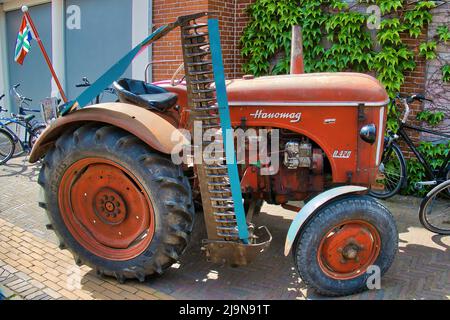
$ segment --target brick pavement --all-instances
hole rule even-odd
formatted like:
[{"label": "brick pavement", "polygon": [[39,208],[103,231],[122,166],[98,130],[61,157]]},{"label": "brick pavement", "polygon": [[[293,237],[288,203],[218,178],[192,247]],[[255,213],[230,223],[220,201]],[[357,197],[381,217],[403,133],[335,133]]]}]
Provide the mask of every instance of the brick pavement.
[{"label": "brick pavement", "polygon": [[[144,285],[132,280],[121,286],[113,279],[98,278],[89,267],[76,267],[69,252],[58,250],[53,233],[44,229],[47,221],[44,211],[37,206],[38,190],[36,179],[39,166],[29,166],[23,158],[15,159],[7,166],[0,166],[0,289],[7,289],[10,294],[16,294],[15,298],[34,299],[177,299],[187,298],[201,300],[208,299],[315,299],[322,298],[304,286],[295,271],[291,258],[283,255],[284,238],[292,218],[293,214],[276,206],[265,205],[260,215],[256,217],[258,225],[268,225],[275,239],[267,252],[247,267],[233,268],[206,262],[200,250],[200,241],[205,235],[201,215],[197,219],[195,234],[187,251],[179,263],[170,268],[162,277],[149,279]],[[400,249],[394,264],[382,281],[382,289],[348,297],[342,299],[450,299],[450,237],[435,236],[421,227],[417,216],[418,198],[398,197],[385,203],[392,211],[397,219],[400,235]],[[81,278],[81,287],[74,282],[74,274]]]}]

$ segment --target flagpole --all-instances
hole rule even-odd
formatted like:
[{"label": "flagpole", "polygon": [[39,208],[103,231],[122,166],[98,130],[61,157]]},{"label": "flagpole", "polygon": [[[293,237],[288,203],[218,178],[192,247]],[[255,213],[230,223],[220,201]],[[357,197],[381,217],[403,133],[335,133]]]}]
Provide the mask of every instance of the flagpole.
[{"label": "flagpole", "polygon": [[22,13],[23,12],[31,28],[41,50],[55,82],[61,95],[61,97],[66,104],[68,101],[64,91],[54,69],[51,61],[49,57],[41,40],[37,30],[31,17],[28,11],[28,7],[23,5],[22,9]]}]

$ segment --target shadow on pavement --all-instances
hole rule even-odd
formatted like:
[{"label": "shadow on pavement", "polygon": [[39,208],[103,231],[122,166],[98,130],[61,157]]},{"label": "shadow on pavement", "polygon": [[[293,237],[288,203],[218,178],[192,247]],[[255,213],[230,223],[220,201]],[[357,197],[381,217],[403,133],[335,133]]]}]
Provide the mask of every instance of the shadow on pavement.
[{"label": "shadow on pavement", "polygon": [[5,178],[10,177],[21,176],[27,178],[31,182],[37,182],[37,178],[41,167],[40,163],[30,164],[28,161],[28,157],[22,157],[18,158],[14,158],[9,160],[7,164],[0,166],[0,178]]}]

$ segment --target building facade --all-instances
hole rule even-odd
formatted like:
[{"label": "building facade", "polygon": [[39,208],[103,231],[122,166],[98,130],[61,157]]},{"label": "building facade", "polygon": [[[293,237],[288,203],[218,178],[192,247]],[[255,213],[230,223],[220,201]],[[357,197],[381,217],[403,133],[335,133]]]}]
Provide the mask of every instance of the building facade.
[{"label": "building facade", "polygon": [[[82,91],[74,86],[84,77],[94,80],[135,45],[147,36],[154,27],[172,22],[179,16],[203,11],[214,12],[219,17],[225,69],[227,78],[236,78],[242,76],[242,63],[240,40],[243,31],[249,20],[247,9],[255,0],[55,0],[0,0],[0,93],[8,93],[8,88],[17,83],[21,83],[21,92],[32,98],[37,105],[43,98],[56,95],[57,91],[37,44],[33,41],[31,51],[25,60],[24,66],[17,65],[14,61],[14,48],[22,14],[19,7],[24,4],[30,6],[30,11],[68,97],[73,99]],[[402,34],[403,41],[416,53],[415,61],[417,65],[416,70],[405,73],[405,83],[402,89],[403,94],[426,93],[430,98],[449,101],[448,84],[443,86],[441,80],[435,89],[430,79],[437,67],[418,55],[418,45],[435,33],[436,25],[448,22],[450,3],[433,10],[433,24],[418,39],[410,38],[407,33]],[[152,62],[148,70],[147,78],[155,81],[170,79],[182,62],[182,54],[179,30],[174,30],[137,58],[123,76],[144,79],[147,63]],[[448,46],[437,49],[441,57],[448,59]],[[414,114],[422,110],[422,104],[414,104],[413,109]],[[6,105],[14,110],[14,104],[11,98],[7,96]],[[417,133],[415,141],[421,137]]]},{"label": "building facade", "polygon": [[[151,27],[152,0],[26,0],[12,1],[0,1],[0,93],[8,94],[10,86],[20,83],[19,92],[32,99],[37,106],[42,99],[57,95],[58,92],[35,38],[32,42],[32,47],[26,58],[23,67],[14,62],[14,50],[17,36],[22,18],[21,5],[28,5],[30,14],[37,28],[41,39],[52,61],[56,72],[68,97],[74,98],[83,90],[75,87],[85,77],[93,81],[133,47],[147,36]],[[144,70],[151,57],[151,50],[146,50],[133,63],[123,76],[144,79]],[[7,95],[6,106],[12,110],[16,107],[12,97]]]},{"label": "building facade", "polygon": [[[245,10],[251,0],[238,1],[234,0],[218,1],[214,0],[29,0],[0,0],[0,93],[7,93],[6,106],[12,110],[16,108],[15,102],[8,92],[11,86],[20,83],[20,92],[33,100],[36,105],[44,98],[57,95],[58,91],[35,40],[23,66],[14,63],[14,49],[18,32],[22,17],[21,6],[27,5],[43,42],[52,61],[58,76],[69,99],[77,96],[82,90],[74,86],[85,77],[93,81],[135,45],[147,36],[154,27],[174,21],[178,16],[203,11],[217,12],[220,20],[226,72],[228,77],[240,77],[242,62],[239,45],[239,38],[247,22]],[[147,64],[152,61],[151,65],[147,70],[147,78],[156,81],[170,78],[182,62],[181,46],[178,29],[174,31],[138,57],[123,76],[144,80]]]}]

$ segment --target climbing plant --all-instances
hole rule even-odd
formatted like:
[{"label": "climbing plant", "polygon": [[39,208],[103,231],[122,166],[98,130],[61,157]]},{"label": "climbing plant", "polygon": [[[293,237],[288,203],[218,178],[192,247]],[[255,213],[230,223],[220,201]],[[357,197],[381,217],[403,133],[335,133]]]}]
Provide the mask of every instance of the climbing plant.
[{"label": "climbing plant", "polygon": [[[385,87],[391,99],[397,95],[405,81],[405,73],[416,68],[414,51],[406,45],[402,38],[402,34],[408,34],[413,38],[418,38],[422,33],[424,28],[432,19],[431,9],[436,7],[436,1],[413,1],[408,6],[405,0],[358,0],[355,5],[362,6],[377,5],[381,17],[349,6],[348,2],[340,0],[256,0],[249,8],[250,21],[241,38],[242,54],[247,61],[242,68],[244,72],[256,75],[285,74],[289,72],[291,37],[292,25],[300,25],[302,29],[305,71],[308,73],[315,72],[357,71],[375,75]],[[436,49],[439,42],[446,43],[450,38],[449,26],[441,26],[437,29],[438,39],[422,43],[417,49],[419,54],[429,60],[436,58]],[[397,130],[400,112],[392,102],[388,107],[388,130]],[[441,115],[421,113],[418,120],[432,123],[442,121]],[[428,155],[434,154],[435,150],[442,148],[447,153],[449,147],[421,145],[421,149]],[[444,81],[450,81],[450,68],[447,64],[442,70]],[[412,164],[410,173],[418,179],[423,172]],[[374,26],[376,30],[371,30],[368,26]]]},{"label": "climbing plant", "polygon": [[443,81],[446,82],[450,82],[450,64],[448,64],[442,67]]}]

